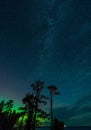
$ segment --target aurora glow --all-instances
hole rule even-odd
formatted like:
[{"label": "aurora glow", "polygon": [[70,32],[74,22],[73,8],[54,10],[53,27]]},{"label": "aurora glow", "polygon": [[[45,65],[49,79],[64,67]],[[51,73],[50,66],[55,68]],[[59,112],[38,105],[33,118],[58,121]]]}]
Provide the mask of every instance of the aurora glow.
[{"label": "aurora glow", "polygon": [[[53,84],[58,87],[58,89],[61,94],[60,96],[53,96],[54,105],[53,103],[54,108],[53,110],[54,114],[58,119],[63,120],[68,125],[85,125],[89,126],[91,123],[91,77],[91,0],[25,0],[17,0],[13,1],[11,0],[5,1],[7,0],[2,0],[0,3],[0,100],[6,100],[10,99],[14,100],[14,104],[15,104],[14,108],[17,109],[17,107],[22,105],[22,99],[26,93],[31,91],[29,85],[37,80],[41,80],[45,82],[45,88],[44,93],[49,97],[48,89],[47,91],[46,87]],[[49,109],[50,103],[49,105],[49,101],[47,105],[44,109],[48,111],[51,109]]]}]

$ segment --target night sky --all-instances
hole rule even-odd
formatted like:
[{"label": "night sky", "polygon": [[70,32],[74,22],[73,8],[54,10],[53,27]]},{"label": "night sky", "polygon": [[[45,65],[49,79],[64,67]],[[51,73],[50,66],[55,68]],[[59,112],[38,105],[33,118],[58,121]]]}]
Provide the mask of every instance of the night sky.
[{"label": "night sky", "polygon": [[[0,99],[12,99],[17,103],[15,104],[20,104],[22,99],[26,93],[30,91],[30,84],[38,80],[45,81],[46,86],[52,84],[57,86],[58,90],[61,94],[59,97],[55,95],[53,99],[54,101],[54,116],[63,121],[68,125],[91,125],[91,0],[0,0]],[[45,90],[47,95],[49,91]]]}]

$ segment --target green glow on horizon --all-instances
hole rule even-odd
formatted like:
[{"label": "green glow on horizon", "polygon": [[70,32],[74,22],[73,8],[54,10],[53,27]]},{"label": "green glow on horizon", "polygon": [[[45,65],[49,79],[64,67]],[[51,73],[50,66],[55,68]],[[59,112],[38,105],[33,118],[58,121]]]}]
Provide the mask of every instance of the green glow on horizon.
[{"label": "green glow on horizon", "polygon": [[[18,120],[15,125],[18,126],[20,123],[23,127],[24,125],[25,127],[26,121],[28,118],[28,116],[26,115],[22,115]],[[41,126],[45,126],[45,122],[50,122],[46,119],[44,119],[37,117],[37,119],[41,124]]]},{"label": "green glow on horizon", "polygon": [[[13,100],[13,106],[12,111],[16,110],[14,111],[19,112],[20,112],[19,107],[23,106],[22,102],[21,104]],[[1,98],[0,97],[0,102],[3,101],[6,103],[10,100],[11,100],[13,99],[3,98],[5,99]]]},{"label": "green glow on horizon", "polygon": [[24,127],[25,124],[27,119],[27,115],[23,115],[25,116],[22,116],[18,119],[17,124],[22,124]]},{"label": "green glow on horizon", "polygon": [[[24,126],[28,117],[27,115],[22,115],[22,117],[21,115],[15,125],[18,126],[16,125],[22,124]],[[20,109],[18,108],[23,106],[23,104],[20,104],[13,101],[13,105],[12,112],[15,110],[17,113],[20,112],[22,111],[20,110],[18,110]],[[44,122],[49,122],[48,119],[45,119],[38,117],[35,119],[38,120],[42,125],[42,126],[46,123]],[[4,100],[6,104],[9,100],[12,100],[10,99],[5,99],[1,98],[0,101],[0,102]],[[7,111],[5,109],[2,111]],[[16,103],[16,104],[15,105],[15,103]]]}]

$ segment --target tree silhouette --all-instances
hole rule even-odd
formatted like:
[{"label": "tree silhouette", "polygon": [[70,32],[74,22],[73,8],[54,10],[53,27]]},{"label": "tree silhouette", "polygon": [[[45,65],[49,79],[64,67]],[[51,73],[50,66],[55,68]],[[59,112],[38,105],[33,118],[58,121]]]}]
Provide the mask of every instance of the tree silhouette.
[{"label": "tree silhouette", "polygon": [[[6,103],[3,99],[0,103],[0,129],[5,130],[14,130],[17,126],[19,130],[21,130],[23,128],[25,130],[36,130],[34,129],[38,126],[41,126],[41,120],[40,120],[41,118],[45,120],[45,119],[49,119],[49,114],[47,114],[43,109],[43,105],[44,107],[47,103],[48,97],[46,97],[43,93],[43,92],[45,85],[43,81],[39,81],[39,80],[34,83],[32,83],[30,89],[31,87],[31,91],[25,95],[25,96],[22,100],[22,101],[24,105],[24,106],[19,108],[20,111],[21,109],[21,112],[15,112],[17,111],[13,110],[13,106],[14,104],[13,100],[8,100]],[[50,97],[51,97],[50,100],[52,105],[52,95],[55,94],[59,94],[58,92],[54,91],[53,92],[54,88],[55,87],[51,86]],[[50,89],[50,86],[47,88]],[[25,119],[26,116],[26,121]]]},{"label": "tree silhouette", "polygon": [[29,129],[35,130],[36,125],[40,124],[39,123],[39,120],[38,122],[37,117],[46,118],[50,115],[48,114],[44,111],[42,110],[41,105],[46,105],[47,103],[46,99],[47,100],[48,99],[44,94],[43,96],[42,91],[44,88],[44,82],[42,81],[36,81],[35,83],[31,84],[31,87],[32,91],[30,93],[26,94],[26,96],[22,99],[24,100],[22,100],[25,105],[24,107],[25,107],[26,112],[28,116],[28,118],[26,124],[26,130],[31,130]]},{"label": "tree silhouette", "polygon": [[6,102],[5,107],[6,111],[9,113],[11,113],[12,112],[13,104],[14,106],[13,101],[14,100],[10,100]]},{"label": "tree silhouette", "polygon": [[0,114],[1,114],[3,110],[5,105],[5,101],[3,99],[0,103]]},{"label": "tree silhouette", "polygon": [[5,101],[3,99],[0,103],[0,128],[2,129],[3,128],[4,116],[3,112],[5,104]]},{"label": "tree silhouette", "polygon": [[17,120],[20,116],[20,114],[15,111],[12,110],[13,106],[13,100],[10,100],[6,102],[4,100],[0,102],[0,126],[2,130],[13,130],[13,128]]}]

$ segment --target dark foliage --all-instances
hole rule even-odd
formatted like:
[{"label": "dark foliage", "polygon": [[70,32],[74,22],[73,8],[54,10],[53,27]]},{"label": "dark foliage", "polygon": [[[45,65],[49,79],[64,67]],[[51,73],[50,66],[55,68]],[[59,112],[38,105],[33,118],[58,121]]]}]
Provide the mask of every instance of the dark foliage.
[{"label": "dark foliage", "polygon": [[31,130],[29,129],[35,130],[35,127],[38,125],[40,125],[40,121],[36,119],[38,118],[36,117],[40,117],[46,119],[44,118],[48,118],[49,114],[48,114],[44,111],[41,109],[41,105],[46,105],[47,103],[46,99],[47,100],[48,99],[44,94],[43,96],[42,91],[44,88],[44,82],[38,81],[37,81],[31,85],[31,89],[32,89],[30,93],[26,94],[26,96],[22,99],[24,100],[22,100],[25,105],[24,108],[21,109],[23,109],[26,114],[27,112],[28,118],[26,122],[26,127],[25,125],[26,130]]},{"label": "dark foliage", "polygon": [[17,120],[20,116],[20,114],[15,111],[12,110],[13,106],[13,100],[9,100],[9,101],[5,103],[4,99],[3,101],[0,102],[0,129],[5,130],[13,130],[13,128]]}]

